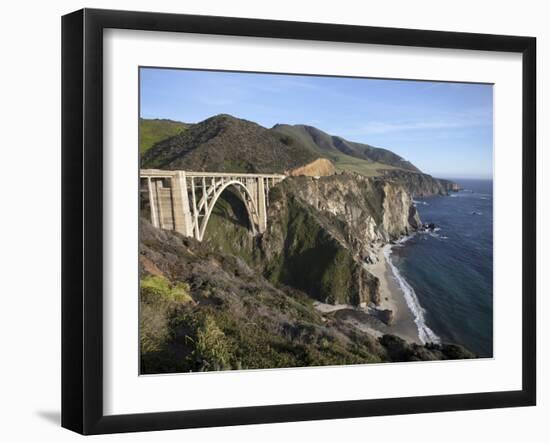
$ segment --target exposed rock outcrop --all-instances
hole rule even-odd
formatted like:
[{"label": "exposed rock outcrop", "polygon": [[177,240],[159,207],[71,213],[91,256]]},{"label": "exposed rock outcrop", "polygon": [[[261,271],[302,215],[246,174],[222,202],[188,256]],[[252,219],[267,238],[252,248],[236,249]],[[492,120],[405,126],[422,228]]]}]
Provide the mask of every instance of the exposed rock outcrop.
[{"label": "exposed rock outcrop", "polygon": [[[306,209],[312,212],[316,220],[339,242],[353,252],[354,256],[362,260],[371,260],[373,251],[380,243],[386,243],[416,230],[422,225],[409,193],[400,185],[375,178],[369,178],[350,173],[344,173],[317,179],[301,177],[286,180],[273,190],[274,196],[268,219],[276,220],[281,212],[279,194],[295,200]],[[270,225],[276,225],[275,221]]]},{"label": "exposed rock outcrop", "polygon": [[427,174],[413,172],[401,170],[387,170],[382,171],[383,177],[390,181],[401,184],[413,197],[422,197],[438,195],[447,195],[451,192],[455,192],[461,189],[459,185],[449,180],[435,178]]},{"label": "exposed rock outcrop", "polygon": [[[271,281],[298,289],[313,298],[326,303],[343,303],[357,305],[364,303],[379,304],[379,280],[365,269],[364,263],[376,260],[376,251],[381,244],[394,240],[415,230],[421,225],[418,215],[409,195],[400,185],[349,173],[344,173],[320,178],[303,177],[290,177],[271,189],[267,231],[260,237],[252,237],[246,226],[246,214],[239,216],[229,206],[222,205],[224,214],[214,214],[204,240],[226,253],[238,255],[261,272]],[[225,197],[237,204],[239,198]]]},{"label": "exposed rock outcrop", "polygon": [[307,176],[314,177],[327,176],[335,174],[336,170],[333,164],[330,160],[323,158],[319,158],[314,161],[305,165],[292,170],[287,172],[288,175],[293,176]]}]

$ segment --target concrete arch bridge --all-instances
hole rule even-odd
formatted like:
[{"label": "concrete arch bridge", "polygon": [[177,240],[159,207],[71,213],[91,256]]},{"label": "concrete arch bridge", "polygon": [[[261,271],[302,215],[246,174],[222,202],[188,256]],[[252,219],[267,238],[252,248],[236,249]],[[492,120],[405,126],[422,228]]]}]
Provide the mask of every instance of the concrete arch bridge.
[{"label": "concrete arch bridge", "polygon": [[229,187],[235,189],[245,205],[254,235],[265,232],[267,225],[267,208],[269,204],[269,189],[283,180],[287,176],[278,174],[220,173],[164,170],[152,169],[140,169],[140,190],[149,202],[150,214],[150,221],[155,227],[176,231],[186,236],[196,238],[199,242],[203,239],[213,208],[221,194]]}]

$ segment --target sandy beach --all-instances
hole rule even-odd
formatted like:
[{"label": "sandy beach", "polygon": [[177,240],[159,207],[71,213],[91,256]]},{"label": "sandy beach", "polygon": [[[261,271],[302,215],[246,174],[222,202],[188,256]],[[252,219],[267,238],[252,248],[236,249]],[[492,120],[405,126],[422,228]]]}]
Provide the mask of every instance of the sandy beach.
[{"label": "sandy beach", "polygon": [[366,265],[367,270],[380,279],[380,290],[381,302],[379,308],[392,310],[394,314],[394,319],[392,325],[388,327],[388,332],[398,336],[410,342],[421,343],[419,337],[418,331],[413,314],[408,307],[402,291],[400,288],[384,255],[384,248],[380,248],[377,254],[378,261],[373,264]]},{"label": "sandy beach", "polygon": [[[413,314],[408,307],[402,291],[384,255],[384,249],[382,246],[377,253],[377,262],[373,264],[365,264],[366,269],[380,279],[380,292],[381,304],[375,308],[367,306],[356,307],[351,305],[341,304],[332,305],[319,302],[314,303],[315,308],[324,314],[333,315],[352,324],[359,329],[378,337],[384,334],[392,334],[400,337],[409,342],[421,343]],[[377,312],[387,309],[393,311],[393,321],[391,325],[384,324],[378,317]]]}]

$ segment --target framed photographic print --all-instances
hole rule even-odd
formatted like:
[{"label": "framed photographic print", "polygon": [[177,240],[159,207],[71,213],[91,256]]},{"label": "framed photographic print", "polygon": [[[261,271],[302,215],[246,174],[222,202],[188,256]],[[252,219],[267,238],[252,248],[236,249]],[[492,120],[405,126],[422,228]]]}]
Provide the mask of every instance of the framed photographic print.
[{"label": "framed photographic print", "polygon": [[63,186],[62,426],[84,434],[123,432],[534,405],[536,400],[536,321],[535,38],[231,18],[85,9],[62,17]]}]

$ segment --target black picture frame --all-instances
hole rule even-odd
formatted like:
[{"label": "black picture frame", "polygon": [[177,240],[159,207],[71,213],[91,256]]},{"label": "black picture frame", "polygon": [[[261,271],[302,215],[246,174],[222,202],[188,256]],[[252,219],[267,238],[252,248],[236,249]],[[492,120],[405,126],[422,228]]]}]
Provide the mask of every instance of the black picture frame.
[{"label": "black picture frame", "polygon": [[[63,16],[62,21],[62,426],[83,434],[95,434],[310,420],[524,406],[536,405],[536,38],[526,37],[417,30],[189,15],[85,9]],[[522,274],[522,390],[493,392],[299,404],[275,405],[106,416],[103,412],[103,345],[102,341],[103,311],[102,288],[103,246],[103,147],[103,31],[109,28],[308,40],[509,52],[522,54],[523,75],[522,122],[523,243]]]}]

